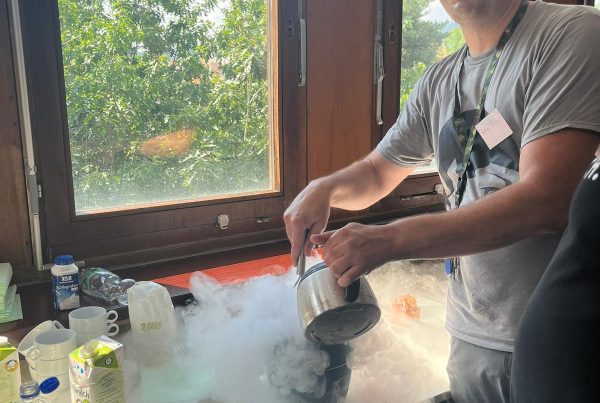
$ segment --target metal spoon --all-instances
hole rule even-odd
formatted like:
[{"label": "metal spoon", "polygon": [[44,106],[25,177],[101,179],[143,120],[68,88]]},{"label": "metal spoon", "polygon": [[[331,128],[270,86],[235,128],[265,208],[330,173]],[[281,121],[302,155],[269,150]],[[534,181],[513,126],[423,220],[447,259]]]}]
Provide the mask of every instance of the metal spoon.
[{"label": "metal spoon", "polygon": [[296,270],[298,277],[294,285],[295,288],[299,283],[305,272],[306,267],[306,257],[304,251],[304,245],[305,245],[309,235],[310,231],[309,229],[306,229],[304,233],[303,242],[301,246],[301,252],[298,258],[296,266]]}]

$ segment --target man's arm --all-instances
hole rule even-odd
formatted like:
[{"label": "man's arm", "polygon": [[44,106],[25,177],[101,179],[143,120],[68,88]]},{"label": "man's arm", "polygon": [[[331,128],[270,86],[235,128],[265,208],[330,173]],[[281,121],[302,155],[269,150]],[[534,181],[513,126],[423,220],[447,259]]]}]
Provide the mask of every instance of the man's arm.
[{"label": "man's arm", "polygon": [[331,195],[331,207],[340,208],[346,210],[362,210],[369,207],[390,193],[408,176],[413,172],[415,168],[400,167],[388,161],[377,151],[373,151],[365,158],[349,166],[322,179],[320,185],[326,189],[326,193]]},{"label": "man's arm", "polygon": [[358,224],[351,224],[337,231],[313,236],[312,242],[324,245],[324,260],[339,278],[340,285],[346,286],[359,276],[390,260],[420,258],[439,258],[471,254],[503,247],[531,236],[561,231],[567,222],[569,204],[575,189],[600,142],[598,133],[582,130],[566,129],[533,141],[522,149],[520,164],[520,181],[516,183],[459,209],[448,212],[411,217],[381,226],[365,226]]},{"label": "man's arm", "polygon": [[[319,234],[326,228],[331,206],[348,210],[359,210],[367,208],[388,194],[415,169],[402,167],[389,162],[374,150],[365,158],[347,167],[328,176],[312,181],[295,199],[284,214],[287,235],[292,245],[291,253],[293,262],[295,262],[300,252],[305,230],[309,230],[311,234]],[[304,249],[306,255],[310,255],[310,244],[306,244]]]}]

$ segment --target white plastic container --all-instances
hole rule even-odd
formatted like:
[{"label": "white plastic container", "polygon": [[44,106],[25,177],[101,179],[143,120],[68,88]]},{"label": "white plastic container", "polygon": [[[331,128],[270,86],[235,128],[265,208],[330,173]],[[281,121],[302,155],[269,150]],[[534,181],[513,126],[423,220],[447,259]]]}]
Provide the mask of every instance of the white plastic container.
[{"label": "white plastic container", "polygon": [[54,306],[55,310],[68,310],[80,307],[79,290],[79,269],[73,262],[73,257],[68,255],[56,256],[55,265],[51,268],[52,286],[52,290]]},{"label": "white plastic container", "polygon": [[176,345],[176,320],[174,308],[168,290],[162,285],[149,281],[140,281],[128,289],[129,315],[133,340],[131,352],[138,364],[147,367],[164,365],[174,357],[173,350]]}]

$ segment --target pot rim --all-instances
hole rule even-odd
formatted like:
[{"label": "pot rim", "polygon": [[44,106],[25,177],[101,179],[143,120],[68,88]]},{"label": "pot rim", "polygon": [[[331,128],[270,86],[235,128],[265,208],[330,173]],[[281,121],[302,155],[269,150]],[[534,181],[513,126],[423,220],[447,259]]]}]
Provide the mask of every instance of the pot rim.
[{"label": "pot rim", "polygon": [[315,273],[324,269],[328,268],[327,264],[324,262],[320,262],[310,267],[299,280],[298,286],[307,278],[311,275]]}]

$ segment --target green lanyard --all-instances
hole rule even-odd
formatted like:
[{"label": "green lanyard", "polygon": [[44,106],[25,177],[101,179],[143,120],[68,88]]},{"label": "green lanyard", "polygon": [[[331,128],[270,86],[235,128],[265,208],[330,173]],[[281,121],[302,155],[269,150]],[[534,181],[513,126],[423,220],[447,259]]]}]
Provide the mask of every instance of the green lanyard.
[{"label": "green lanyard", "polygon": [[504,31],[500,39],[493,55],[488,64],[485,74],[483,87],[477,107],[474,120],[470,128],[467,127],[467,123],[461,115],[459,95],[459,77],[466,57],[467,51],[465,50],[458,73],[455,88],[455,95],[453,115],[453,121],[461,144],[464,144],[464,140],[468,137],[463,157],[462,172],[458,179],[457,190],[453,193],[456,209],[460,206],[466,189],[467,179],[467,173],[470,163],[470,158],[477,132],[475,126],[485,117],[485,110],[484,106],[490,83],[500,58],[507,43],[523,18],[527,9],[528,4],[528,0],[522,0],[521,4],[518,11]]},{"label": "green lanyard", "polygon": [[[459,141],[462,145],[466,141],[466,145],[463,157],[462,171],[458,179],[457,188],[453,194],[455,202],[455,208],[459,208],[466,190],[467,178],[467,171],[471,162],[470,157],[472,153],[477,131],[475,127],[485,116],[485,110],[484,106],[490,83],[500,58],[506,45],[524,16],[526,12],[528,4],[528,0],[522,0],[519,9],[504,31],[490,60],[486,69],[482,91],[480,95],[473,123],[470,128],[468,126],[460,111],[459,88],[459,81],[460,75],[467,53],[466,49],[463,50],[463,57],[458,72],[458,76],[456,81],[454,98],[453,122],[458,135]],[[460,259],[457,257],[446,260],[446,273],[454,277],[460,266]]]}]

